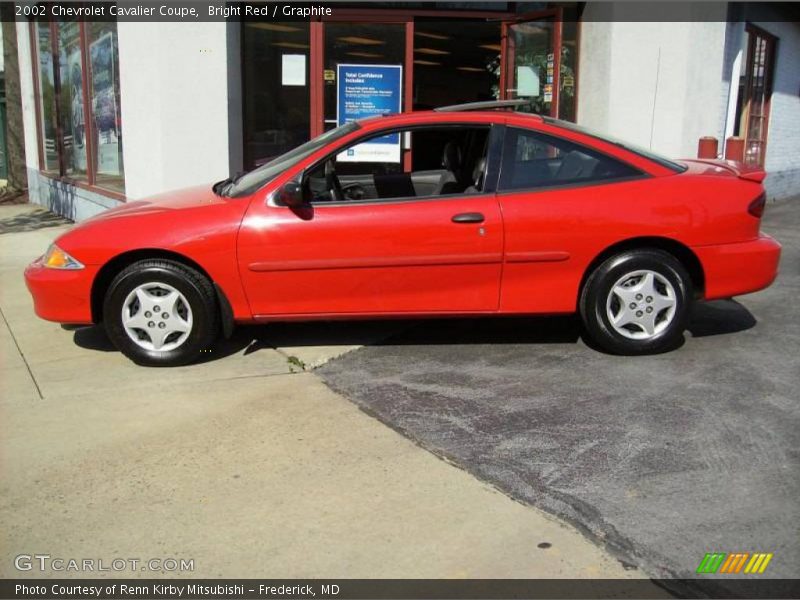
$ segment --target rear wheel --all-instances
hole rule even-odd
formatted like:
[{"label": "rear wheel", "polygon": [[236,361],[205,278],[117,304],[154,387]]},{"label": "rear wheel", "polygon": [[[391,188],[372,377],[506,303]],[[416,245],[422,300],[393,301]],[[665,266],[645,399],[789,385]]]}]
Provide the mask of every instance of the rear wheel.
[{"label": "rear wheel", "polygon": [[681,263],[669,253],[654,249],[642,249],[624,252],[609,258],[595,269],[585,284],[580,301],[580,312],[588,334],[602,348],[618,354],[644,354],[661,352],[675,347],[680,341],[687,322],[692,294],[691,278]]},{"label": "rear wheel", "polygon": [[103,311],[105,328],[110,339],[119,350],[137,364],[151,366],[176,366],[190,363],[215,341],[219,327],[217,300],[212,285],[205,276],[188,266],[168,260],[143,260],[130,265],[119,273],[111,283],[105,297]]}]

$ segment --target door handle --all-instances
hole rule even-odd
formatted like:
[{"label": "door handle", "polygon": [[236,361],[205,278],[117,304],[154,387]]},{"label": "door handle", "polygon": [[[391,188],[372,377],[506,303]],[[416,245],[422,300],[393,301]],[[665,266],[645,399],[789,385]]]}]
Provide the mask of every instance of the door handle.
[{"label": "door handle", "polygon": [[482,213],[474,212],[468,213],[461,213],[457,214],[452,217],[452,222],[459,224],[482,223],[484,222],[485,218]]}]

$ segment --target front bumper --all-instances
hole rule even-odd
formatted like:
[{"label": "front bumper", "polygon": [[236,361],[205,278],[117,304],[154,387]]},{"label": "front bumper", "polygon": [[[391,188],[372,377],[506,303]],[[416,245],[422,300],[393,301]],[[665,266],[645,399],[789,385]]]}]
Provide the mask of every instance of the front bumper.
[{"label": "front bumper", "polygon": [[781,251],[781,245],[772,237],[762,234],[757,238],[747,242],[697,247],[693,248],[703,267],[705,278],[705,299],[710,300],[729,297],[754,292],[768,287],[776,278]]},{"label": "front bumper", "polygon": [[35,312],[40,318],[61,323],[78,324],[92,324],[91,297],[91,287],[99,267],[89,266],[76,270],[45,268],[38,259],[27,267],[24,273],[26,284],[33,298]]}]

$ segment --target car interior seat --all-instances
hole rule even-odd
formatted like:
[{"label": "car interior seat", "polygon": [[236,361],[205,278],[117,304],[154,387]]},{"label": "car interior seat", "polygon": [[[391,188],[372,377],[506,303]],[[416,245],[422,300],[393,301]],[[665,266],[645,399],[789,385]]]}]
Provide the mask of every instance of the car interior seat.
[{"label": "car interior seat", "polygon": [[437,195],[453,194],[462,192],[469,184],[469,181],[464,181],[463,173],[462,152],[458,143],[454,141],[450,141],[445,145],[442,160],[442,165],[446,172],[442,176],[436,191]]},{"label": "car interior seat", "polygon": [[554,178],[557,181],[566,181],[588,179],[592,177],[599,162],[597,159],[578,151],[571,151],[564,156]]},{"label": "car interior seat", "polygon": [[472,183],[464,191],[464,193],[476,193],[481,191],[483,184],[486,166],[486,158],[482,156],[476,163],[472,173]]}]

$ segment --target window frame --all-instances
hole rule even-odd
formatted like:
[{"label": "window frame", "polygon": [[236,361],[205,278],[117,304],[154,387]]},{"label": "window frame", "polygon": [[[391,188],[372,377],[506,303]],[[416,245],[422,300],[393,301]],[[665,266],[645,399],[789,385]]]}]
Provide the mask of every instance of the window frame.
[{"label": "window frame", "polygon": [[[58,24],[64,21],[30,19],[29,24],[30,51],[34,89],[34,101],[37,131],[38,169],[40,175],[49,179],[61,182],[123,202],[128,201],[125,193],[98,184],[96,170],[93,132],[90,136],[85,125],[84,130],[86,156],[86,180],[84,181],[66,173],[62,123],[62,109],[59,92],[61,88],[60,73]],[[56,123],[55,140],[57,156],[58,172],[46,169],[45,160],[45,142],[43,130],[41,93],[39,75],[40,69],[37,27],[41,23],[47,23],[50,32],[52,61],[54,74],[54,106],[56,113]],[[92,74],[89,68],[89,53],[88,34],[85,21],[78,21],[82,76],[82,104],[84,123],[92,127],[93,118],[88,91],[92,88]],[[123,169],[123,189],[125,177]]]},{"label": "window frame", "polygon": [[[750,166],[765,167],[767,154],[772,94],[773,92],[779,37],[748,21],[745,25],[745,30],[749,36],[748,46],[745,50],[744,70],[745,74],[745,102],[741,109],[741,114],[737,115],[741,120],[739,136],[744,139],[744,155],[741,160]],[[762,119],[762,135],[758,142],[762,145],[758,161],[754,163],[747,161],[747,153],[748,141],[755,139],[750,137],[753,82],[755,78],[754,74],[756,42],[759,39],[763,41],[765,50],[763,83],[764,89],[764,97],[762,109],[762,113],[758,118]]]},{"label": "window frame", "polygon": [[460,121],[462,122],[428,123],[390,127],[370,131],[359,137],[340,145],[298,173],[293,179],[304,187],[307,175],[347,148],[373,138],[396,133],[402,135],[406,132],[418,129],[477,128],[489,129],[486,157],[486,169],[483,188],[480,192],[468,194],[461,193],[444,195],[411,196],[386,199],[376,199],[308,202],[309,206],[315,207],[407,203],[412,202],[441,200],[446,201],[467,197],[471,198],[496,194],[499,180],[502,149],[506,128],[504,124],[493,122],[478,122]]},{"label": "window frame", "polygon": [[[499,178],[497,182],[497,195],[503,195],[525,193],[533,193],[593,186],[614,184],[651,178],[652,176],[641,169],[624,160],[576,141],[554,135],[532,128],[508,125],[504,136]],[[590,156],[609,160],[622,165],[635,172],[633,175],[609,179],[605,178],[597,178],[569,181],[564,183],[529,187],[513,188],[504,188],[505,177],[509,176],[510,166],[506,163],[515,155],[516,147],[510,147],[517,141],[518,131],[534,136],[547,143],[551,140],[575,146],[582,152]]]}]

